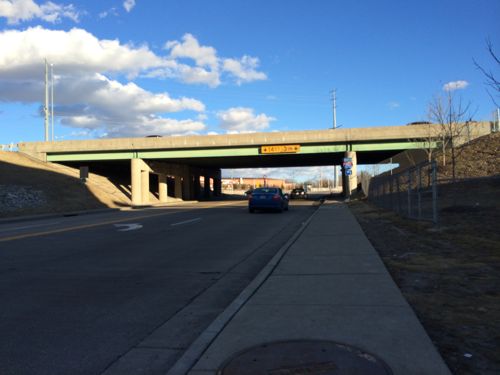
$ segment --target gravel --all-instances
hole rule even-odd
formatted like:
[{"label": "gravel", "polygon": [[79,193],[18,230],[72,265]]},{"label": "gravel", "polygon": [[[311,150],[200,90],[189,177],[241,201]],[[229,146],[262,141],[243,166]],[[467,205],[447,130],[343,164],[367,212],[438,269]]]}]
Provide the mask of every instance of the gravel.
[{"label": "gravel", "polygon": [[0,185],[0,212],[12,211],[29,208],[40,207],[47,204],[47,200],[43,191],[33,189],[31,186],[11,185]]}]

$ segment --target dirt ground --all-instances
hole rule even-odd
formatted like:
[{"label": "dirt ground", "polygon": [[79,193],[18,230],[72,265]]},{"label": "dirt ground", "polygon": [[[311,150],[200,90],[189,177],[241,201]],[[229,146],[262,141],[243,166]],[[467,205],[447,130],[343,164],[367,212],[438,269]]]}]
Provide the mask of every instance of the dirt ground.
[{"label": "dirt ground", "polygon": [[393,278],[414,310],[451,370],[455,374],[469,374],[486,375],[500,374],[500,234],[499,227],[500,211],[498,207],[498,187],[495,201],[488,205],[458,205],[440,210],[440,225],[436,227],[431,224],[400,218],[396,214],[377,208],[364,200],[352,201],[350,207],[370,240],[381,256]]},{"label": "dirt ground", "polygon": [[129,198],[106,178],[91,173],[86,183],[82,184],[79,178],[79,170],[61,165],[41,162],[15,152],[6,152],[0,151],[0,197],[3,196],[1,189],[7,187],[15,189],[24,189],[28,192],[37,192],[40,197],[40,205],[25,205],[14,210],[2,209],[0,203],[0,218],[6,217],[87,210],[94,209],[125,206],[130,202]]}]

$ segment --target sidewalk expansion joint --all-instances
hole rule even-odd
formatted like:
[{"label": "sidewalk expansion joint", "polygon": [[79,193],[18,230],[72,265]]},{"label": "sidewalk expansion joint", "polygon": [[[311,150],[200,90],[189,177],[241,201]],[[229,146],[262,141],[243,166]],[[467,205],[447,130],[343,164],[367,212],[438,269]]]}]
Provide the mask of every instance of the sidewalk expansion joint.
[{"label": "sidewalk expansion joint", "polygon": [[183,351],[187,348],[184,347],[178,347],[160,346],[162,345],[154,346],[150,346],[152,345],[144,346],[140,345],[133,348],[134,349],[149,349],[153,350],[162,349],[166,350]]}]

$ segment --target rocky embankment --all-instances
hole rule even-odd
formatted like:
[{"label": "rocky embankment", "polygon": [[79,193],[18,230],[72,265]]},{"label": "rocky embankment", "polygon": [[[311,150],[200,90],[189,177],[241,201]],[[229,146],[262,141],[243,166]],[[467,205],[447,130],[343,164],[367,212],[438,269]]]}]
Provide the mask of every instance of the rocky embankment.
[{"label": "rocky embankment", "polygon": [[86,184],[82,183],[79,178],[79,173],[77,169],[57,164],[42,162],[16,152],[0,152],[0,217],[10,217],[15,216],[67,212],[128,205],[130,200],[123,188],[119,189],[105,177],[97,175],[91,173]]}]

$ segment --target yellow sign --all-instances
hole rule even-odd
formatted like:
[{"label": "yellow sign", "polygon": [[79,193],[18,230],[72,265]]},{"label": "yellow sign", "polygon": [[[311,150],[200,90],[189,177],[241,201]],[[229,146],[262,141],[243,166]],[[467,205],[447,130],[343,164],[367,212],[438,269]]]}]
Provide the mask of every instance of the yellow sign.
[{"label": "yellow sign", "polygon": [[286,153],[296,153],[300,151],[300,145],[272,145],[268,146],[261,146],[261,154],[267,154]]}]

